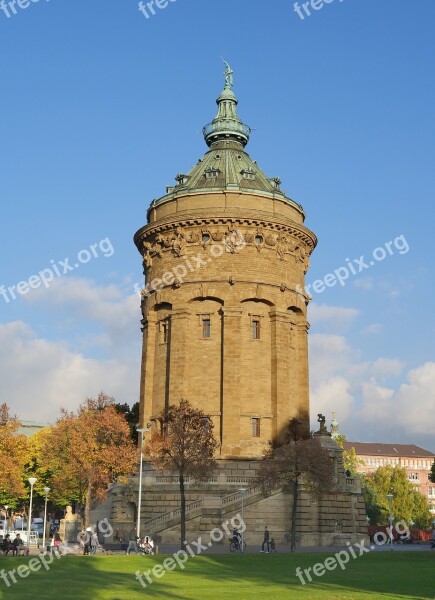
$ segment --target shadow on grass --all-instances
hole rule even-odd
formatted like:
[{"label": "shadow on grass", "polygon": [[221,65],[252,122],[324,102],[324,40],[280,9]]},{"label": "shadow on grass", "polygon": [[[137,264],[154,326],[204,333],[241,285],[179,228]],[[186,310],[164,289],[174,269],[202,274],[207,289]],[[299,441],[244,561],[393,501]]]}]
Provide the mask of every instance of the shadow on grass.
[{"label": "shadow on grass", "polygon": [[[136,576],[137,571],[142,573],[163,562],[166,556],[144,557],[131,556],[67,557],[54,561],[47,571],[43,566],[38,572],[30,572],[24,579],[15,574],[18,583],[13,583],[9,572],[21,565],[28,565],[28,559],[5,558],[0,560],[0,567],[6,575],[11,585],[7,588],[4,581],[0,579],[0,599],[33,600],[37,598],[49,600],[134,600],[146,597],[179,600],[232,598],[235,594],[239,598],[264,598],[265,594],[277,598],[307,599],[312,598],[380,598],[425,599],[434,597],[435,581],[435,555],[428,553],[395,552],[391,553],[370,553],[357,559],[351,559],[345,570],[328,571],[321,577],[314,576],[312,570],[315,563],[323,563],[329,554],[210,555],[191,558],[185,565],[184,571],[178,568],[159,578],[150,573],[154,583],[148,584],[145,576],[146,589],[142,587]],[[306,586],[302,584],[295,574],[297,566],[303,570],[310,568],[311,583],[305,573]]]},{"label": "shadow on grass", "polygon": [[[333,571],[326,570],[322,576],[316,577],[313,572],[314,564],[323,564],[326,559],[334,554],[287,554],[283,555],[269,554],[237,556],[207,556],[209,565],[196,565],[196,573],[199,578],[206,578],[217,583],[223,580],[231,584],[232,589],[238,589],[247,578],[257,581],[260,586],[266,582],[269,586],[274,584],[287,589],[287,593],[291,591],[293,598],[322,598],[321,591],[325,592],[325,598],[339,598],[338,593],[346,594],[346,599],[358,593],[368,595],[376,599],[385,596],[392,598],[435,599],[435,555],[428,552],[396,552],[392,553],[384,552],[374,552],[349,560],[343,571],[339,566]],[[296,574],[297,566],[302,570],[303,584]],[[309,569],[307,575],[304,569]]]}]

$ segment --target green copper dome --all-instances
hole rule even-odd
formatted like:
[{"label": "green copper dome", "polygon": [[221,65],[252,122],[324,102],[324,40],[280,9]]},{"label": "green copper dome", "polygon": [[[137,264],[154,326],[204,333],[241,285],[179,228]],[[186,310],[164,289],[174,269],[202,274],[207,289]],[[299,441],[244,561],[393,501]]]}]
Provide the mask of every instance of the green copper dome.
[{"label": "green copper dome", "polygon": [[203,128],[204,137],[209,149],[206,153],[187,174],[179,173],[176,177],[176,185],[167,187],[167,193],[164,197],[154,201],[151,207],[156,204],[173,196],[194,192],[231,190],[243,191],[276,197],[297,207],[299,211],[304,212],[302,206],[287,197],[281,187],[280,177],[269,178],[245,150],[251,131],[249,127],[242,122],[237,113],[237,107],[238,101],[232,89],[233,81],[233,72],[226,62],[227,69],[225,75],[225,87],[217,100],[218,112],[214,120]]},{"label": "green copper dome", "polygon": [[203,132],[206,143],[209,147],[215,142],[221,140],[234,140],[240,143],[244,146],[248,143],[251,131],[249,127],[242,122],[237,113],[237,107],[238,101],[228,82],[217,100],[218,108],[218,113],[214,120],[203,128]]}]

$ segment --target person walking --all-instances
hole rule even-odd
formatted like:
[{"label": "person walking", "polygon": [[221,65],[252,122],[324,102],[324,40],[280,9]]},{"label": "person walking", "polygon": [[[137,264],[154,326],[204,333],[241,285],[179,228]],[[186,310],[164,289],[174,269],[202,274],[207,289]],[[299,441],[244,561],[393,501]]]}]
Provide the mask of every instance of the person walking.
[{"label": "person walking", "polygon": [[141,538],[137,537],[135,529],[131,529],[128,536],[129,540],[129,543],[126,552],[127,555],[129,555],[132,549],[137,555],[139,552],[138,544],[140,540],[140,539]]},{"label": "person walking", "polygon": [[53,552],[60,553],[60,545],[61,547],[62,540],[58,531],[59,530],[55,530],[53,534],[53,535],[51,543],[51,551]]},{"label": "person walking", "polygon": [[100,546],[98,537],[98,533],[96,527],[94,527],[92,532],[91,541],[91,553],[96,556],[97,550]]},{"label": "person walking", "polygon": [[[262,546],[262,548],[260,552],[264,552],[269,553],[270,547],[269,538],[270,540],[270,534],[268,529],[267,526],[265,526],[264,535]],[[265,552],[265,547],[267,548]]]},{"label": "person walking", "polygon": [[432,530],[432,543],[431,547],[432,549],[435,548],[435,525]]}]

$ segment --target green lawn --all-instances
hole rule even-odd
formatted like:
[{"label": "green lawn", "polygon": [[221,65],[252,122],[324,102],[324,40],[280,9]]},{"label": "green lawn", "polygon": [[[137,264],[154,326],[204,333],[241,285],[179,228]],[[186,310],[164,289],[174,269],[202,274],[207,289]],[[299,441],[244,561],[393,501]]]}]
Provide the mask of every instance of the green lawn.
[{"label": "green lawn", "polygon": [[[17,577],[17,582],[9,587],[0,579],[0,599],[107,600],[134,600],[146,598],[209,600],[229,599],[246,600],[265,599],[318,600],[361,600],[369,598],[384,600],[396,600],[402,598],[425,599],[433,600],[435,596],[435,553],[425,552],[395,552],[370,553],[350,561],[345,570],[327,571],[322,577],[313,577],[313,582],[306,585],[301,584],[295,573],[296,566],[305,569],[325,560],[328,554],[294,554],[214,555],[189,558],[183,571],[179,568],[165,572],[160,579],[153,577],[154,581],[144,589],[134,575],[137,570],[143,571],[162,564],[166,557],[162,555],[153,557],[131,556],[66,557],[54,562],[47,571],[43,566],[38,572],[30,572],[24,580]],[[27,565],[29,558],[0,558],[0,568],[8,572],[22,564]]]}]

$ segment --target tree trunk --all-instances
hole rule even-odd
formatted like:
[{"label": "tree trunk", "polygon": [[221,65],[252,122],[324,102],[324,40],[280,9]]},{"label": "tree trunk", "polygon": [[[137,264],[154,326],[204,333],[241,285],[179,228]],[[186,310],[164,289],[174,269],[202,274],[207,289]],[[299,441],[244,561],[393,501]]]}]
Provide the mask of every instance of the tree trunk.
[{"label": "tree trunk", "polygon": [[84,518],[85,524],[85,528],[89,527],[90,523],[90,511],[92,495],[92,484],[90,480],[87,487],[86,498],[85,509]]},{"label": "tree trunk", "polygon": [[181,499],[180,514],[181,540],[181,549],[183,550],[185,549],[186,531],[186,507],[185,490],[184,477],[181,473],[179,478],[180,484],[180,495]]},{"label": "tree trunk", "polygon": [[296,523],[298,503],[298,487],[299,483],[297,479],[292,482],[293,495],[292,512],[291,535],[291,552],[295,552],[296,542]]}]

